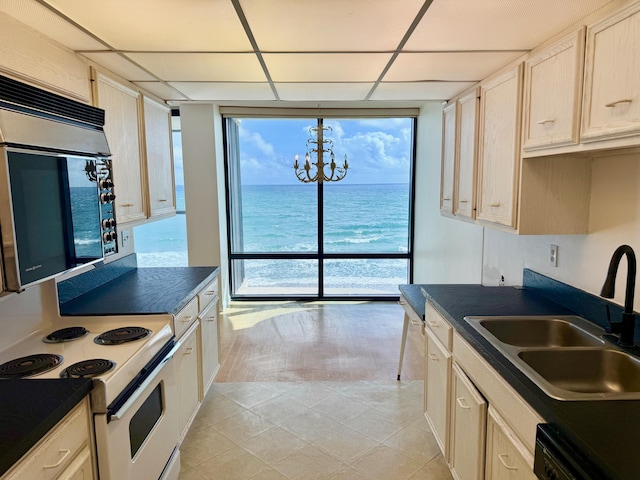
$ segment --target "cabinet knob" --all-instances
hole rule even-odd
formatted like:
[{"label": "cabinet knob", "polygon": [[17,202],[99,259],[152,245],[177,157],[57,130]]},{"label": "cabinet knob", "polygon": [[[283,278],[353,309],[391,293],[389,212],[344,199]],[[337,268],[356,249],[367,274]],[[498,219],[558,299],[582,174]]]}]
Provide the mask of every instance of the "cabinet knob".
[{"label": "cabinet knob", "polygon": [[465,399],[463,398],[465,397],[457,397],[456,400],[459,406],[464,409],[470,409],[470,406],[467,404]]},{"label": "cabinet knob", "polygon": [[544,119],[546,120],[543,120],[536,122],[538,125],[543,125],[555,123],[555,119]]},{"label": "cabinet knob", "polygon": [[51,469],[59,467],[61,465],[71,452],[69,449],[60,449],[58,453],[62,454],[60,460],[54,464],[49,465],[45,465],[44,464],[43,469]]},{"label": "cabinet knob", "polygon": [[495,208],[500,206],[500,202],[495,202],[497,203],[493,203],[489,204],[489,207],[493,207]]},{"label": "cabinet knob", "polygon": [[614,108],[618,105],[623,104],[627,104],[632,103],[632,99],[622,99],[620,100],[619,100],[606,104],[605,107],[610,108]]}]

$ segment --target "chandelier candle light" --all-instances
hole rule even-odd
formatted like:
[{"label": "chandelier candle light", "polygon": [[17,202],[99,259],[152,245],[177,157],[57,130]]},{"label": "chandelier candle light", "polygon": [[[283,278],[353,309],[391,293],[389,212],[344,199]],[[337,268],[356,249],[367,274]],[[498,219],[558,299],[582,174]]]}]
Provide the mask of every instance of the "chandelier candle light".
[{"label": "chandelier candle light", "polygon": [[[345,155],[344,163],[342,167],[338,167],[335,161],[333,150],[333,140],[324,138],[324,131],[332,132],[332,127],[323,125],[323,119],[319,117],[317,127],[312,127],[308,130],[311,136],[306,143],[307,149],[304,166],[300,167],[298,163],[298,154],[295,155],[294,171],[298,180],[304,183],[319,182],[317,183],[330,182],[336,182],[341,180],[346,176],[348,168],[347,156]],[[330,165],[331,173],[328,177],[323,170],[326,165]],[[323,161],[324,154],[329,154],[331,162],[328,164]],[[310,163],[311,154],[316,154],[318,162]],[[316,168],[316,172],[313,176],[310,173],[312,163]]]}]

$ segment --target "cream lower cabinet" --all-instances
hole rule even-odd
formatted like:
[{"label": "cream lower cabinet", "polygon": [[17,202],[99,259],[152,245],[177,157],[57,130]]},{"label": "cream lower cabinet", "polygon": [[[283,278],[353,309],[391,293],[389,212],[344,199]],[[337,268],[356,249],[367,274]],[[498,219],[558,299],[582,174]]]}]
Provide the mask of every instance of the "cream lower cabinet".
[{"label": "cream lower cabinet", "polygon": [[88,396],[69,413],[13,467],[1,477],[1,480],[91,480],[97,478],[94,467],[95,459],[93,455],[94,449]]},{"label": "cream lower cabinet", "polygon": [[458,365],[454,363],[452,372],[451,401],[450,452],[450,466],[453,477],[457,480],[483,480],[484,474],[487,403]]},{"label": "cream lower cabinet", "polygon": [[201,399],[203,399],[211,385],[220,367],[219,360],[219,333],[218,310],[218,301],[216,300],[207,306],[205,310],[199,314],[200,322],[200,332],[202,379]]},{"label": "cream lower cabinet", "polygon": [[487,427],[486,478],[493,480],[533,480],[537,479],[530,466],[533,462],[533,457],[522,444],[518,438],[498,413],[490,406]]},{"label": "cream lower cabinet", "polygon": [[174,357],[176,361],[176,370],[178,378],[179,396],[179,421],[180,443],[185,436],[190,425],[198,410],[200,403],[198,344],[198,335],[199,323],[197,320],[181,338],[182,344],[180,348],[176,353]]}]

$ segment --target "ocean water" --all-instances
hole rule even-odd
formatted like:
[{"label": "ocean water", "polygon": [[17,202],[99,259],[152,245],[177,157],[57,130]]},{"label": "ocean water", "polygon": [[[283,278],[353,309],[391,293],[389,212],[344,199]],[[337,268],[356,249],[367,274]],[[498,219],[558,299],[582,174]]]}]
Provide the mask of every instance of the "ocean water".
[{"label": "ocean water", "polygon": [[[329,253],[402,253],[408,251],[409,186],[405,184],[371,185],[328,184],[324,189],[324,252]],[[249,253],[299,252],[318,252],[317,195],[314,185],[244,185],[241,194],[241,207],[237,215],[243,226],[233,240],[234,251]],[[325,260],[324,276],[326,293],[397,294],[397,285],[408,282],[408,261],[404,259],[359,259],[339,260]],[[245,276],[239,291],[255,293],[261,289],[275,294],[280,288],[294,293],[308,293],[317,290],[318,264],[316,260],[243,260],[237,267]],[[179,214],[171,218],[137,227],[135,231],[135,243],[139,266],[187,266],[186,224],[184,215]],[[178,210],[184,210],[184,192],[182,186],[176,186]]]}]

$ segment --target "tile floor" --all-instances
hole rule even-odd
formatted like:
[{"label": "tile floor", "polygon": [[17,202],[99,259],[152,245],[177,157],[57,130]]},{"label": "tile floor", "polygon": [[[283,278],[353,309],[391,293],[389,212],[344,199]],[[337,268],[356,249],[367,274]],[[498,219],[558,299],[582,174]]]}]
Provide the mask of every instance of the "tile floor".
[{"label": "tile floor", "polygon": [[179,480],[200,480],[205,479],[228,480],[430,480],[452,479],[422,412],[423,398],[423,382],[419,380],[405,381],[334,381],[213,383],[181,448],[182,469]]}]

